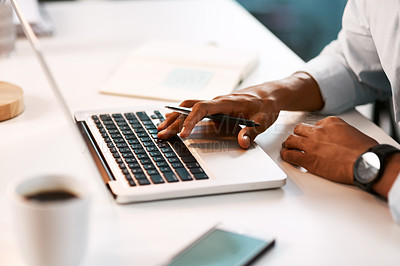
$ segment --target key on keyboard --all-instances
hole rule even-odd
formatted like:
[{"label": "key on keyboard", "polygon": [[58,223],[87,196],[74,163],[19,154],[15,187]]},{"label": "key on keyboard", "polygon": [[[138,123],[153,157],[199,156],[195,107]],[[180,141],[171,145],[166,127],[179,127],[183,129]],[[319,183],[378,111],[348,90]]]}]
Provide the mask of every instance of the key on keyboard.
[{"label": "key on keyboard", "polygon": [[202,180],[209,178],[190,151],[179,137],[175,136],[168,140],[159,140],[157,137],[157,128],[151,119],[161,122],[165,120],[160,111],[154,111],[150,118],[146,112],[127,113],[123,114],[117,113],[111,115],[107,114],[93,115],[92,118],[112,154],[130,186],[136,186],[136,184],[141,186],[153,184],[171,183],[183,181]]}]

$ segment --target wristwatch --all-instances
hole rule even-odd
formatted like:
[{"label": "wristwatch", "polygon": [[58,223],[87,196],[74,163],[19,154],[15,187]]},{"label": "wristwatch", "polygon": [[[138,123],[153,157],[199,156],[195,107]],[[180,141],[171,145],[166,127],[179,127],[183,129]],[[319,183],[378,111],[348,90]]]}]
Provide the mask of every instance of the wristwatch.
[{"label": "wristwatch", "polygon": [[386,162],[388,157],[394,153],[400,152],[400,150],[390,145],[385,144],[381,144],[373,147],[369,149],[358,157],[358,158],[354,164],[353,170],[354,176],[354,184],[366,191],[372,192],[372,185],[380,179],[382,175],[385,168]]}]

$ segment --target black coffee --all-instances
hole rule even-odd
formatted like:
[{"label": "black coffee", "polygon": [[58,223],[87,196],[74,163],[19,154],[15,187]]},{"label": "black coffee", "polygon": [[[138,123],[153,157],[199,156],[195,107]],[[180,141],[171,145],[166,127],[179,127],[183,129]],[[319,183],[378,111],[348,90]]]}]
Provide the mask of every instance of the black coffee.
[{"label": "black coffee", "polygon": [[79,198],[73,193],[68,191],[62,190],[56,190],[52,191],[46,191],[40,192],[25,196],[26,199],[32,201],[43,202],[60,201],[71,200],[69,199]]}]

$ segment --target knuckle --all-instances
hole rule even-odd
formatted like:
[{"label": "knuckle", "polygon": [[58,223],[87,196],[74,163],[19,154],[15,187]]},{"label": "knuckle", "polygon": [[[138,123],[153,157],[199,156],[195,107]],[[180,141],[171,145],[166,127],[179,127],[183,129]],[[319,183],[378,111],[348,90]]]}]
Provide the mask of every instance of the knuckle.
[{"label": "knuckle", "polygon": [[190,105],[191,101],[192,100],[185,100],[179,105],[182,106],[186,106]]},{"label": "knuckle", "polygon": [[196,113],[201,114],[205,113],[205,109],[206,111],[208,104],[204,101],[200,101],[202,102],[198,102],[193,105],[192,112]]},{"label": "knuckle", "polygon": [[301,127],[300,124],[298,124],[293,128],[293,132],[295,133],[299,131]]},{"label": "knuckle", "polygon": [[299,123],[301,124],[297,124],[294,128],[293,131],[295,134],[299,134],[302,130],[303,126],[304,128],[304,123]]},{"label": "knuckle", "polygon": [[340,118],[335,116],[329,116],[321,120],[322,121],[326,123],[336,123],[344,121]]},{"label": "knuckle", "polygon": [[226,95],[220,95],[215,97],[211,100],[221,100],[225,98],[226,97],[228,96]]},{"label": "knuckle", "polygon": [[299,130],[306,125],[304,124],[306,123],[301,123],[297,124],[294,128],[295,131]]},{"label": "knuckle", "polygon": [[180,106],[185,107],[191,107],[197,103],[198,102],[200,101],[198,100],[184,100],[180,105]]},{"label": "knuckle", "polygon": [[226,96],[222,97],[218,99],[217,98],[218,103],[226,105],[227,104],[231,104],[233,101],[232,96]]},{"label": "knuckle", "polygon": [[286,155],[287,157],[286,152],[287,154],[287,149],[286,148],[282,148],[280,152],[281,158],[285,160],[286,160]]},{"label": "knuckle", "polygon": [[291,135],[289,135],[285,142],[285,143],[289,144],[293,142],[294,136],[292,133]]},{"label": "knuckle", "polygon": [[306,134],[312,137],[314,135],[318,133],[318,128],[314,126],[310,126],[312,127],[307,127],[305,131]]},{"label": "knuckle", "polygon": [[286,161],[289,162],[293,162],[293,156],[292,152],[286,149],[282,149],[281,152],[281,158]]}]

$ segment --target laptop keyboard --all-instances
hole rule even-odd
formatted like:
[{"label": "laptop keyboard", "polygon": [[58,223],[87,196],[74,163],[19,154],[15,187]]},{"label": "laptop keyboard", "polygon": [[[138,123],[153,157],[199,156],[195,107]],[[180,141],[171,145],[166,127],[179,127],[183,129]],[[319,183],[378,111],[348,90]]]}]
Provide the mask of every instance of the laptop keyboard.
[{"label": "laptop keyboard", "polygon": [[209,178],[197,161],[180,138],[176,136],[166,140],[157,139],[157,129],[152,120],[164,121],[164,118],[159,111],[154,111],[150,118],[146,112],[105,114],[91,116],[93,120],[130,186],[142,186],[154,184],[170,183],[186,181],[200,180],[204,180]]}]

